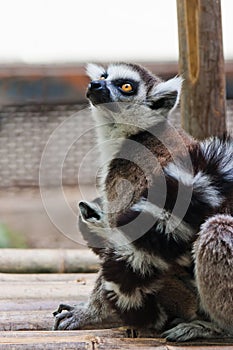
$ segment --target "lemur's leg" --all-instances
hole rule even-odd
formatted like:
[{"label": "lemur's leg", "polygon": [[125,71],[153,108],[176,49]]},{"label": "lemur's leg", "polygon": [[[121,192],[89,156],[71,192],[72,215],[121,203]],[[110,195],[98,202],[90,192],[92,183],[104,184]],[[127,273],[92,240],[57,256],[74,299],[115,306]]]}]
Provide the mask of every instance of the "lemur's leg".
[{"label": "lemur's leg", "polygon": [[116,327],[122,325],[122,322],[119,318],[114,310],[110,306],[106,299],[105,294],[103,287],[104,283],[103,284],[101,273],[96,281],[94,289],[91,295],[88,303],[83,306],[74,306],[61,304],[58,308],[58,310],[54,312],[55,320],[53,330],[68,330],[88,328],[95,325],[99,328],[103,328]]},{"label": "lemur's leg", "polygon": [[196,338],[211,338],[233,336],[233,244],[233,220],[232,216],[226,215],[215,215],[206,221],[202,226],[197,240],[194,245],[195,272],[200,301],[200,307],[209,317],[211,322],[197,320],[190,323],[181,323],[176,327],[164,333],[168,340],[175,341],[185,341]]},{"label": "lemur's leg", "polygon": [[107,299],[113,304],[113,308],[116,310],[122,321],[123,325],[127,325],[131,329],[140,331],[143,333],[146,327],[152,331],[153,330],[158,334],[165,325],[167,321],[168,317],[166,312],[163,308],[158,302],[156,294],[153,294],[153,290],[148,294],[138,288],[135,289],[135,292],[129,293],[119,291],[119,286],[114,283],[110,282],[106,282],[106,289],[108,289]]},{"label": "lemur's leg", "polygon": [[[78,329],[96,324],[100,327],[109,327],[118,325],[122,323],[106,301],[105,292],[103,288],[103,276],[100,274],[95,283],[95,286],[91,295],[88,303],[83,306],[73,306],[60,304],[58,310],[53,313],[56,318],[55,321],[54,329]],[[106,252],[106,247],[108,244],[106,237],[104,215],[101,208],[101,199],[97,198],[92,202],[83,201],[79,202],[79,208],[80,212],[79,221],[79,228],[83,237],[87,242],[89,247],[101,258]]]},{"label": "lemur's leg", "polygon": [[[98,328],[105,328],[121,326],[128,326],[128,328],[143,328],[148,325],[156,331],[162,329],[167,320],[167,316],[166,313],[156,300],[156,295],[153,294],[153,290],[149,291],[150,288],[137,288],[129,293],[127,292],[120,291],[119,286],[112,282],[108,282],[103,278],[102,271],[97,280],[89,302],[84,307],[65,305],[61,304],[56,312],[54,312],[55,319],[54,330],[63,330],[82,329],[93,328],[94,325]],[[157,289],[155,285],[153,289]]]}]

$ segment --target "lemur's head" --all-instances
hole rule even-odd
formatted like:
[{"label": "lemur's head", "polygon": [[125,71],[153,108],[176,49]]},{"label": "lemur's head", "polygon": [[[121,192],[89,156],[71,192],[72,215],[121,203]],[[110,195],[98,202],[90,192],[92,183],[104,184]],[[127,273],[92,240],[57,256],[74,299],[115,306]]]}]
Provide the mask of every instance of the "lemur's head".
[{"label": "lemur's head", "polygon": [[93,106],[99,109],[106,107],[106,104],[109,104],[109,109],[114,113],[119,112],[118,108],[112,107],[120,102],[126,102],[128,112],[130,107],[130,106],[137,105],[136,109],[134,107],[134,115],[136,110],[139,115],[141,113],[145,116],[149,112],[149,114],[167,116],[169,111],[175,107],[179,101],[179,97],[182,83],[182,78],[176,77],[165,82],[140,65],[125,63],[114,63],[116,64],[111,64],[105,69],[104,67],[93,64],[89,64],[87,67],[87,73],[92,81],[88,84],[87,96]]}]

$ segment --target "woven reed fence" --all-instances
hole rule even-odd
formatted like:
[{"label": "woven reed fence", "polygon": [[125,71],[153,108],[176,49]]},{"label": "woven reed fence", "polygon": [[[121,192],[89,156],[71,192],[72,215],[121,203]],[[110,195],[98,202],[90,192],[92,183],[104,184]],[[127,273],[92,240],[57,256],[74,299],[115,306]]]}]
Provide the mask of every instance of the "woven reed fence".
[{"label": "woven reed fence", "polygon": [[[74,143],[67,154],[63,168],[63,185],[77,185],[78,182],[77,175],[80,165],[90,148],[95,145],[95,136],[94,129],[87,133],[85,132],[93,126],[92,118],[80,112],[88,106],[84,104],[67,104],[65,105],[36,105],[14,106],[3,106],[0,110],[0,187],[6,187],[13,186],[17,187],[38,186],[39,168],[42,154],[45,146],[50,136],[55,129],[70,117],[78,112],[78,117],[70,119],[66,130],[66,124],[64,124],[63,137],[60,138],[54,147],[58,147],[54,150],[53,154],[58,154],[64,150],[67,146],[66,139],[66,135],[72,136],[82,133],[83,135],[79,142]],[[89,158],[89,165],[82,169],[82,177],[78,180],[86,184],[90,184],[93,182],[92,173],[92,163],[96,161],[97,154],[94,150]],[[233,101],[229,100],[227,111],[228,128],[231,132],[233,128]],[[48,161],[49,184],[53,185],[53,180],[54,157]],[[180,124],[179,115],[179,110],[170,117],[173,124],[177,126]]]},{"label": "woven reed fence", "polygon": [[[39,172],[39,168],[42,154],[46,144],[53,131],[67,119],[87,106],[85,105],[28,105],[26,106],[6,106],[1,108],[0,115],[0,187],[16,186],[38,186]],[[55,148],[53,154],[58,154],[63,151],[67,144],[65,135],[74,136],[79,133],[84,133],[81,142],[72,146],[67,155],[63,168],[63,183],[66,185],[73,185],[77,184],[77,174],[79,165],[88,149],[90,145],[94,144],[94,134],[90,138],[90,133],[85,136],[85,131],[92,127],[92,119],[80,116],[78,118],[70,119],[68,125],[64,124],[63,129],[63,135],[54,146]],[[51,158],[47,163],[50,185],[53,177],[54,158]],[[84,183],[90,183],[90,169],[84,169],[84,173],[82,178]],[[93,154],[93,162],[96,155]]]}]

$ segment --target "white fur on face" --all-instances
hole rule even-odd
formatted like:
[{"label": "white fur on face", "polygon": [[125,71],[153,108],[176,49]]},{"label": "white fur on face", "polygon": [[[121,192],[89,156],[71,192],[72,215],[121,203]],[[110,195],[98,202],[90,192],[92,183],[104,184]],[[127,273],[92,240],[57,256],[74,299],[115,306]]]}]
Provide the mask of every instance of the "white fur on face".
[{"label": "white fur on face", "polygon": [[121,64],[117,65],[116,64],[112,64],[108,67],[107,72],[108,75],[106,79],[107,83],[107,84],[115,80],[122,79],[126,81],[128,80],[132,80],[139,83],[138,90],[136,95],[129,96],[125,96],[117,93],[115,95],[114,90],[115,89],[110,89],[112,94],[113,99],[118,102],[126,102],[128,101],[132,103],[140,103],[145,99],[147,92],[147,90],[144,82],[141,78],[138,72],[136,71],[131,67],[125,64]]},{"label": "white fur on face", "polygon": [[132,103],[140,103],[145,99],[147,92],[147,90],[144,81],[141,79],[140,74],[131,67],[126,64],[122,63],[124,64],[110,64],[107,70],[107,77],[106,79],[107,85],[112,83],[111,82],[115,80],[122,79],[126,81],[128,80],[132,80],[139,83],[138,90],[136,95],[129,96],[125,96],[118,93],[114,94],[114,89],[111,89],[111,85],[109,85],[113,99],[114,100],[118,102],[126,102],[128,101]]},{"label": "white fur on face", "polygon": [[89,76],[91,80],[98,80],[101,76],[101,75],[105,73],[105,71],[104,67],[94,64],[91,63],[87,65],[86,70],[87,75]]},{"label": "white fur on face", "polygon": [[[118,65],[114,64],[110,64],[107,70],[107,76],[106,80],[111,80],[109,81],[120,79],[131,79],[137,82],[140,82],[141,80],[139,73],[135,71],[130,67],[124,64]],[[102,74],[104,74],[106,71],[104,67],[94,64],[91,63],[87,65],[86,70],[87,74],[90,78],[91,80],[95,80],[100,78]]]},{"label": "white fur on face", "polygon": [[127,79],[131,79],[137,82],[140,82],[141,80],[139,73],[135,71],[129,66],[123,64],[119,65],[117,65],[111,64],[108,68],[107,73],[108,75],[107,80]]},{"label": "white fur on face", "polygon": [[[129,65],[123,63],[121,64],[112,64],[108,66],[107,73],[106,82],[111,94],[112,101],[119,102],[123,102],[119,105],[120,109],[118,113],[111,112],[105,105],[93,106],[93,117],[97,125],[102,125],[102,130],[97,130],[99,144],[106,140],[120,138],[126,138],[139,132],[139,129],[147,129],[165,120],[168,114],[167,108],[161,108],[157,110],[151,110],[150,106],[145,102],[147,97],[147,88],[146,84],[142,79],[137,71]],[[156,95],[158,99],[168,96],[169,99],[169,93],[176,91],[178,94],[176,103],[178,103],[181,84],[181,78],[174,78],[166,82],[156,83],[155,87],[152,89],[152,93]],[[139,83],[137,94],[126,96],[120,93],[117,87],[111,82],[118,79],[128,80],[132,79]],[[92,64],[87,65],[87,71],[91,79],[98,79],[106,71],[103,67]]]}]

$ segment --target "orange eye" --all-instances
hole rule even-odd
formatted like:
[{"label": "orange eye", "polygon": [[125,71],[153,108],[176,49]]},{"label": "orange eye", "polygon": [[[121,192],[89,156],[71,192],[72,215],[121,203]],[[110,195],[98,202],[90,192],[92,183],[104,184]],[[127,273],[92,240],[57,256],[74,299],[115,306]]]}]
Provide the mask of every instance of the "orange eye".
[{"label": "orange eye", "polygon": [[133,89],[131,84],[127,83],[125,85],[124,83],[121,87],[121,89],[125,92],[131,92]]}]

